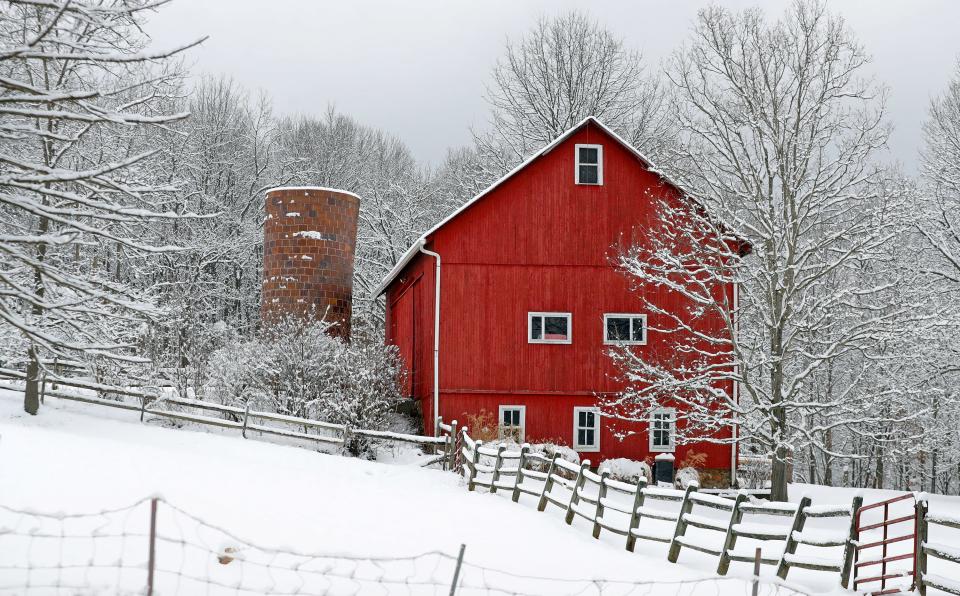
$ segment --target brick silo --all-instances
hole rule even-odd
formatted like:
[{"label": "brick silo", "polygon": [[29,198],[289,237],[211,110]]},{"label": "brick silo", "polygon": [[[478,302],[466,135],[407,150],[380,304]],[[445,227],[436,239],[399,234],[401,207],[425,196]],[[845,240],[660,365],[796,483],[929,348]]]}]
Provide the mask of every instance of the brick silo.
[{"label": "brick silo", "polygon": [[346,191],[311,187],[282,187],[267,191],[265,203],[266,218],[264,226],[264,271],[261,308],[261,318],[266,324],[284,315],[323,317],[336,324],[330,332],[349,339],[352,308],[352,284],[360,197]]}]

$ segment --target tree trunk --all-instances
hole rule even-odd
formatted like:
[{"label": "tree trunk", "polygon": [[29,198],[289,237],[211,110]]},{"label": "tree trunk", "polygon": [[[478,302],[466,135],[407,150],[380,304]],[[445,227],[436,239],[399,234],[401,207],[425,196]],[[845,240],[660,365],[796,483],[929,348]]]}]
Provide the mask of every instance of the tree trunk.
[{"label": "tree trunk", "polygon": [[38,413],[40,402],[40,389],[39,385],[40,371],[38,358],[35,347],[31,346],[28,351],[28,360],[26,384],[24,403],[24,409],[28,414],[35,415]]},{"label": "tree trunk", "polygon": [[780,445],[776,449],[772,462],[771,479],[771,501],[780,502],[786,502],[788,499],[788,483],[790,479],[788,473],[787,450],[785,446]]},{"label": "tree trunk", "polygon": [[827,454],[825,454],[824,475],[823,483],[827,486],[833,486],[833,472],[832,474],[833,457],[828,453],[831,453],[833,449],[833,443],[832,430],[828,428],[825,432],[825,437],[824,442]]}]

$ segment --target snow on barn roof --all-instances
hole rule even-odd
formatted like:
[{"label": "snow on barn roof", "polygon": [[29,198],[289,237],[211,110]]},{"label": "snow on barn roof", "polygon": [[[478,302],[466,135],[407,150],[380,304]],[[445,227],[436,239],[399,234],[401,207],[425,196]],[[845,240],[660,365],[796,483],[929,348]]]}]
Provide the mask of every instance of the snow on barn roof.
[{"label": "snow on barn roof", "polygon": [[649,159],[624,139],[593,116],[589,116],[559,136],[491,185],[471,199],[418,238],[410,247],[374,291],[374,297],[378,296],[383,293],[390,284],[416,255],[422,247],[426,245],[428,237],[509,179],[536,159],[548,153],[574,133],[589,123],[593,123],[627,149],[641,161],[649,171],[658,175],[667,183],[679,189],[678,185],[657,169]]}]

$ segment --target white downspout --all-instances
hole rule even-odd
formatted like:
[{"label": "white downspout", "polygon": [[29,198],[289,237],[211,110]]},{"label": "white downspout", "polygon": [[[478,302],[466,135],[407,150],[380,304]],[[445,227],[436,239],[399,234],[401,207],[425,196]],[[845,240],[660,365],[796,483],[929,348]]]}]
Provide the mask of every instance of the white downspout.
[{"label": "white downspout", "polygon": [[[732,436],[733,440],[731,454],[731,464],[730,462],[731,475],[730,482],[732,487],[737,486],[737,480],[736,476],[737,470],[737,454],[739,449],[738,440],[739,428],[735,423],[732,428]],[[735,339],[738,339],[739,325],[739,284],[734,281],[733,288],[733,305],[734,327],[733,331]],[[739,381],[735,379],[733,385],[733,398],[736,405],[739,406],[740,400]],[[734,365],[737,369],[740,365]]]},{"label": "white downspout", "polygon": [[433,362],[433,419],[434,431],[436,432],[439,413],[439,371],[440,323],[441,273],[441,256],[437,253],[424,248],[425,240],[423,240],[419,248],[420,252],[433,257],[436,261],[435,276],[435,296],[434,339]]}]

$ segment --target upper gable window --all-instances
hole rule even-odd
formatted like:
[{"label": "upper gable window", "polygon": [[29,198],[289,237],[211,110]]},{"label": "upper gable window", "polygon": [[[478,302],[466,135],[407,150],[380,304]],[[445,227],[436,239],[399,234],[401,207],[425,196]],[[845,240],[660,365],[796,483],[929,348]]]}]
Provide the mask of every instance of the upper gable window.
[{"label": "upper gable window", "polygon": [[576,184],[585,185],[603,185],[603,145],[576,144],[575,147],[575,174]]}]

